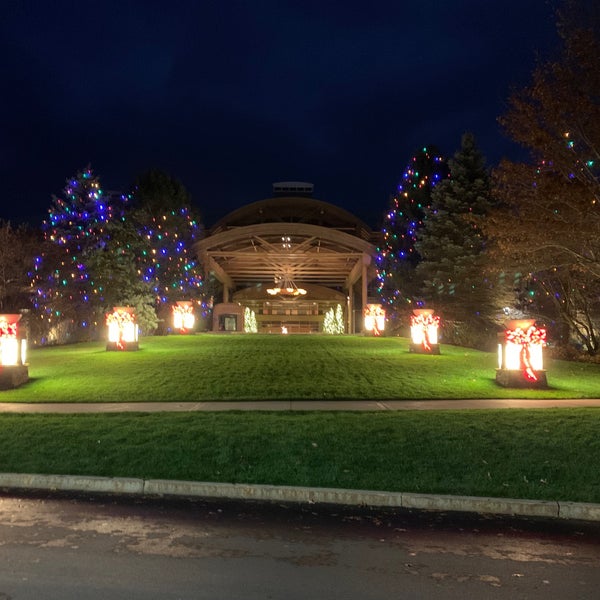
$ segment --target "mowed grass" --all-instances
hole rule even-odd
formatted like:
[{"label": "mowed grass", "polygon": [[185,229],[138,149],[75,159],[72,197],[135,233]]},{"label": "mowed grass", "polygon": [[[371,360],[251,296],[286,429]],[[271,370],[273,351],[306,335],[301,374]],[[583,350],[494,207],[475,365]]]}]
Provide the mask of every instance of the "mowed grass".
[{"label": "mowed grass", "polygon": [[[282,485],[297,485],[413,492],[600,502],[600,410],[575,409],[515,410],[360,412],[281,412],[135,413],[54,415],[0,414],[0,471],[7,472],[111,476]],[[199,335],[143,338],[139,352],[106,352],[104,344],[94,343],[32,350],[30,358],[30,382],[17,389],[0,392],[0,402],[172,401],[318,399],[414,399],[598,397],[600,390],[600,365],[548,361],[549,390],[518,390],[501,388],[494,383],[496,355],[444,345],[440,357],[410,354],[406,338],[295,336]]]},{"label": "mowed grass", "polygon": [[107,352],[102,342],[33,349],[30,353],[29,382],[18,389],[0,391],[0,402],[87,402],[279,400],[362,400],[494,398],[576,398],[600,396],[600,365],[559,361],[547,361],[549,390],[502,388],[495,383],[496,354],[443,345],[439,356],[413,354],[408,351],[409,341],[403,338],[373,338],[357,336],[199,335],[188,336],[149,337],[141,339],[139,352]]},{"label": "mowed grass", "polygon": [[0,472],[118,476],[259,484],[319,486],[338,488],[600,502],[600,410],[575,408],[543,410],[414,411],[386,412],[245,412],[46,415],[0,414]]}]

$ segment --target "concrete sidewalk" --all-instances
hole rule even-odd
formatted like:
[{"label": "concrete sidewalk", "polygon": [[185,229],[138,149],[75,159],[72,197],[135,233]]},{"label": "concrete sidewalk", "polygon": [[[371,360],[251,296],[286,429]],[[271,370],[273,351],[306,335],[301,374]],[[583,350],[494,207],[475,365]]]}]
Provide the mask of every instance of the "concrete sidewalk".
[{"label": "concrete sidewalk", "polygon": [[465,400],[403,400],[381,401],[259,401],[237,402],[142,402],[86,403],[16,403],[8,402],[0,403],[0,413],[54,413],[155,412],[238,411],[387,411],[414,410],[450,410],[539,408],[600,407],[600,399],[469,399]]}]

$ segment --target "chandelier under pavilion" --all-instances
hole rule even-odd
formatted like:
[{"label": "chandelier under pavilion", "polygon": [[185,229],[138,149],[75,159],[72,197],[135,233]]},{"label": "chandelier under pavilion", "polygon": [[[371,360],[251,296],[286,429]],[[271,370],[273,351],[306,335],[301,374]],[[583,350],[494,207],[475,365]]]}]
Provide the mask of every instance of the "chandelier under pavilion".
[{"label": "chandelier under pavilion", "polygon": [[[275,286],[267,289],[267,293],[272,296],[278,296],[292,298],[306,295],[306,289],[299,287],[295,284],[290,270],[286,269],[280,274],[275,277]],[[284,235],[281,239],[282,248],[286,253],[291,251],[292,245],[292,240],[290,236]]]},{"label": "chandelier under pavilion", "polygon": [[295,297],[306,295],[306,290],[297,286],[289,275],[283,275],[275,279],[275,286],[271,288],[267,288],[267,293],[272,296]]}]

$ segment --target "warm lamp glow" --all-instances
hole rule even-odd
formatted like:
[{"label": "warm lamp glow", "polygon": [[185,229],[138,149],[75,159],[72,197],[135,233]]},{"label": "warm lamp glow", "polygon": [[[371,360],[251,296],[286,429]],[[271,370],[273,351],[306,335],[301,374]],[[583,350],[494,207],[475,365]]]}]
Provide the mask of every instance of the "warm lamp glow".
[{"label": "warm lamp glow", "polygon": [[191,301],[178,301],[173,307],[173,324],[174,328],[184,333],[189,330],[193,329],[195,322],[195,316],[193,312],[193,305]]},{"label": "warm lamp glow", "polygon": [[27,362],[27,340],[25,339],[21,339],[21,364],[25,365]]},{"label": "warm lamp glow", "polygon": [[106,315],[106,321],[108,328],[108,341],[115,344],[118,349],[123,349],[126,343],[137,343],[138,339],[138,327],[136,322],[134,313],[132,308],[126,307],[114,307],[113,312]]},{"label": "warm lamp glow", "polygon": [[[535,327],[532,320],[516,323],[508,323],[514,327],[506,330],[504,336],[504,344],[499,344],[498,353],[499,369],[522,371],[524,378],[530,381],[537,381],[537,376],[535,372],[543,370],[543,348],[546,343],[546,331]],[[526,328],[519,326],[523,324]]]},{"label": "warm lamp glow", "polygon": [[19,338],[17,324],[21,317],[21,314],[4,314],[0,316],[0,364],[3,366],[19,365],[26,364],[26,340]]},{"label": "warm lamp glow", "polygon": [[433,310],[429,309],[415,309],[411,318],[411,337],[412,343],[418,346],[422,346],[428,350],[434,345],[438,344],[438,332],[440,317],[433,315]]},{"label": "warm lamp glow", "polygon": [[367,304],[364,310],[364,326],[365,330],[371,332],[377,336],[385,329],[385,310],[383,309],[381,304]]},{"label": "warm lamp glow", "polygon": [[274,296],[283,296],[294,297],[306,295],[307,291],[303,288],[299,288],[294,282],[289,275],[284,275],[279,278],[277,277],[275,286],[271,288],[267,288],[267,294]]},{"label": "warm lamp glow", "polygon": [[267,293],[274,296],[276,295],[287,296],[295,296],[304,295],[307,293],[305,289],[296,287],[289,286],[287,287],[275,287],[267,289]]}]

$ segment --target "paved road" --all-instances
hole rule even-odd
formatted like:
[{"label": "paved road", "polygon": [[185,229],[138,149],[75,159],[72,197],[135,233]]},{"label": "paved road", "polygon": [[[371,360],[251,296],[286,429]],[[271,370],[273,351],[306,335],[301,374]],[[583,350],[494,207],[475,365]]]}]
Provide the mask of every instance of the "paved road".
[{"label": "paved road", "polygon": [[276,401],[242,402],[168,402],[92,403],[14,403],[10,402],[0,403],[0,412],[53,413],[127,412],[171,412],[204,411],[257,410],[278,411],[335,410],[371,411],[470,409],[525,408],[584,407],[600,407],[600,399],[469,399],[464,400],[364,401]]},{"label": "paved road", "polygon": [[49,495],[0,495],[0,600],[141,599],[284,600],[372,600],[440,598],[462,600],[466,598],[596,600],[600,581],[600,525],[530,520],[497,520],[440,514],[361,510],[317,505],[292,506],[248,503],[184,501],[141,501],[111,497],[92,498]]}]

